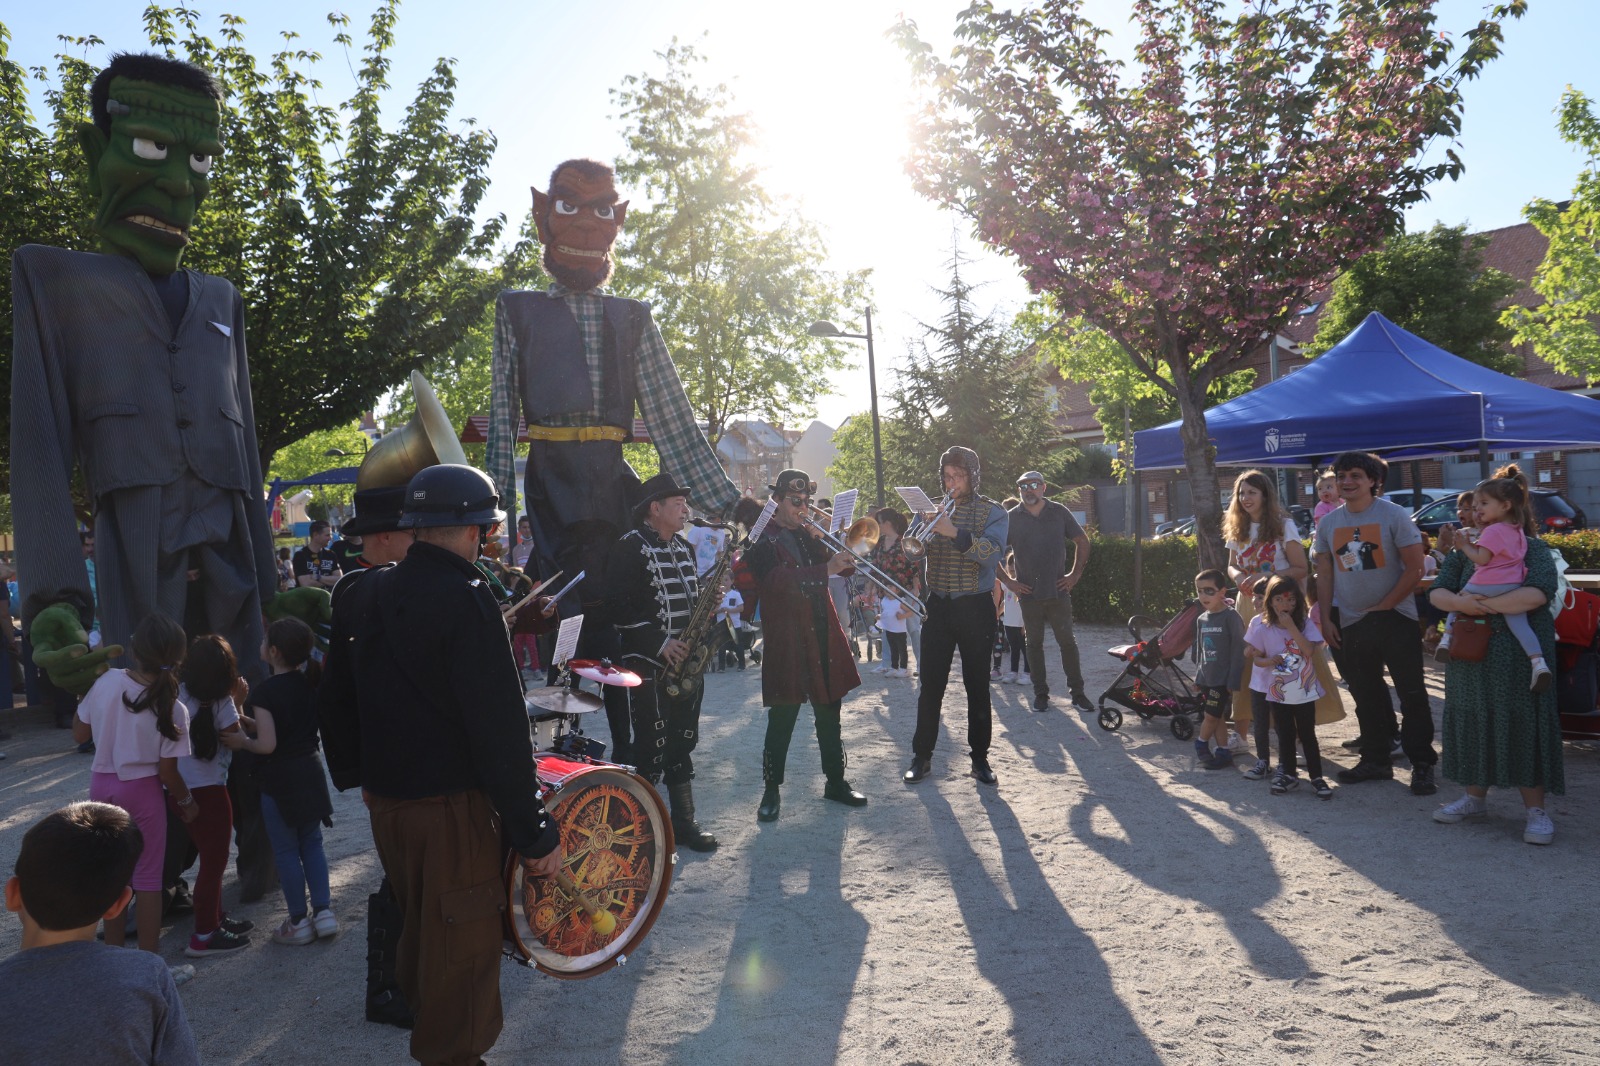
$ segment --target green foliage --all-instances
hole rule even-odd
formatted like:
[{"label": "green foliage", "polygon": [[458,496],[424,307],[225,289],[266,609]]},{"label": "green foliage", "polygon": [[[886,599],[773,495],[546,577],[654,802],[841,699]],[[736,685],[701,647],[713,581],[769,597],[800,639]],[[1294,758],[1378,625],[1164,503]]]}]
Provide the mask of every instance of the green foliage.
[{"label": "green foliage", "polygon": [[1549,239],[1549,248],[1531,283],[1545,302],[1535,309],[1516,307],[1506,310],[1503,321],[1515,331],[1515,343],[1532,343],[1537,354],[1558,370],[1593,383],[1600,380],[1600,334],[1594,325],[1600,313],[1600,125],[1588,96],[1568,86],[1558,110],[1558,127],[1564,140],[1586,153],[1586,165],[1577,178],[1570,201],[1563,205],[1537,198],[1524,209],[1524,217]]},{"label": "green foliage", "polygon": [[611,94],[626,123],[627,151],[617,165],[619,184],[648,198],[629,205],[617,270],[618,291],[650,299],[694,412],[707,421],[713,444],[735,413],[750,413],[771,422],[791,423],[812,411],[830,373],[847,365],[859,353],[806,334],[810,323],[866,304],[865,271],[839,276],[825,269],[826,255],[819,233],[797,211],[769,197],[744,155],[755,134],[749,116],[733,113],[727,87],[699,85],[694,70],[703,60],[692,46],[674,43],[658,56],[666,63],[661,75],[630,76]]},{"label": "green foliage", "polygon": [[[280,449],[273,457],[267,472],[268,479],[294,480],[335,468],[359,466],[367,448],[368,440],[353,421],[344,425],[314,432]],[[317,509],[319,517],[325,517],[328,508],[336,506],[348,507],[353,500],[355,485],[310,487],[311,497],[308,507]],[[333,449],[343,450],[344,456],[326,454]]]},{"label": "green foliage", "polygon": [[1379,249],[1364,256],[1338,278],[1313,340],[1305,346],[1309,357],[1321,354],[1339,342],[1375,310],[1396,324],[1447,351],[1502,373],[1517,373],[1521,361],[1508,351],[1513,331],[1502,323],[1499,308],[1516,290],[1519,283],[1507,273],[1482,267],[1481,252],[1490,243],[1486,235],[1467,236],[1465,225],[1450,227],[1437,224],[1428,232],[1393,236]]},{"label": "green foliage", "polygon": [[[938,324],[924,325],[925,338],[913,347],[904,366],[896,370],[897,384],[889,394],[889,411],[880,418],[886,490],[896,485],[921,485],[935,498],[942,493],[938,461],[945,448],[959,444],[975,449],[985,470],[980,491],[998,500],[1010,494],[1015,477],[1031,467],[1059,477],[1067,464],[1079,458],[1079,449],[1060,439],[1051,422],[1042,375],[1024,356],[1026,344],[1020,334],[989,316],[979,316],[973,304],[973,287],[960,276],[962,257],[952,260],[950,286],[940,292],[947,310]],[[839,455],[828,471],[837,486],[867,488],[874,486],[871,415],[852,417],[834,438]]]},{"label": "green foliage", "polygon": [[[224,143],[183,265],[228,278],[244,295],[252,369],[253,396],[263,467],[278,450],[314,432],[350,423],[386,390],[452,348],[478,318],[497,290],[526,276],[532,245],[524,239],[503,255],[495,250],[505,222],[499,215],[480,227],[474,219],[486,187],[495,137],[452,116],[456,78],[452,60],[438,60],[394,129],[385,129],[379,101],[385,93],[397,14],[392,1],[375,10],[358,66],[344,15],[329,16],[336,44],[356,71],[355,94],[337,107],[319,102],[320,82],[307,72],[322,57],[285,33],[285,47],[259,60],[246,47],[242,18],[224,14],[216,41],[202,33],[193,9],[147,6],[144,16],[150,44],[211,71],[225,89]],[[62,55],[53,83],[42,69],[27,74],[0,55],[0,237],[8,248],[29,241],[85,249],[92,246],[83,226],[92,214],[71,133],[88,115],[86,87],[95,72],[83,59]],[[37,129],[20,87],[28,76],[44,84],[51,130]],[[0,372],[10,375],[10,293],[0,291]],[[68,39],[74,49],[99,46],[98,38]]]},{"label": "green foliage", "polygon": [[1541,539],[1553,548],[1559,550],[1571,569],[1600,570],[1600,529],[1584,529],[1562,534],[1541,534]]},{"label": "green foliage", "polygon": [[1136,609],[1133,602],[1134,542],[1131,537],[1090,533],[1091,547],[1087,571],[1073,593],[1073,610],[1076,621],[1122,626],[1133,613],[1145,614],[1165,622],[1193,596],[1193,579],[1198,569],[1196,565],[1197,543],[1195,537],[1172,537],[1144,541],[1141,546],[1142,605]]}]

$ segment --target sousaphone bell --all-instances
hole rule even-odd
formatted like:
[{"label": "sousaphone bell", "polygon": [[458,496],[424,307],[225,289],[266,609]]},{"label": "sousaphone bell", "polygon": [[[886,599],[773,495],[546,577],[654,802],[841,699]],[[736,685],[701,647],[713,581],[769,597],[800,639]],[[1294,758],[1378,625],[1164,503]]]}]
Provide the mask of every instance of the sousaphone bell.
[{"label": "sousaphone bell", "polygon": [[465,452],[446,413],[431,386],[419,372],[414,370],[410,378],[417,407],[406,425],[379,438],[366,454],[357,472],[357,490],[405,486],[415,474],[433,465],[446,464],[469,465]]}]

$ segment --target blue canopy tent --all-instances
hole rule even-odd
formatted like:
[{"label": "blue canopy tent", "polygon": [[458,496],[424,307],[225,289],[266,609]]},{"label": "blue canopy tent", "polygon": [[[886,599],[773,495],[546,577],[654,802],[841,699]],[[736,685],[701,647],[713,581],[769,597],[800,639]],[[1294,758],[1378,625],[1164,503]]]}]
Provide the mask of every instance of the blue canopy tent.
[{"label": "blue canopy tent", "polygon": [[[1511,378],[1454,355],[1410,333],[1375,312],[1333,348],[1298,371],[1206,412],[1207,428],[1219,465],[1287,466],[1317,465],[1346,450],[1372,451],[1392,461],[1476,451],[1486,464],[1489,450],[1545,450],[1600,446],[1600,401]],[[1135,433],[1135,470],[1185,466],[1179,421]]]},{"label": "blue canopy tent", "polygon": [[304,478],[289,480],[274,478],[270,483],[267,504],[269,514],[284,490],[308,486],[318,486],[352,484],[357,482],[358,467],[341,467],[324,471]]}]

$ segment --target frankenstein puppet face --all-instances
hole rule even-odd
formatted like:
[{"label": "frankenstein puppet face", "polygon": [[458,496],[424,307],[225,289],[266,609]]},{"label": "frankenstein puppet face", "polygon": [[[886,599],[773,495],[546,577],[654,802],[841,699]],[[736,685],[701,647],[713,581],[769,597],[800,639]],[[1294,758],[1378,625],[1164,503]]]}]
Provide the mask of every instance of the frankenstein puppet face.
[{"label": "frankenstein puppet face", "polygon": [[560,284],[574,291],[587,291],[605,284],[612,272],[611,250],[623,224],[627,203],[619,201],[613,180],[606,176],[591,176],[571,167],[564,167],[557,172],[549,194],[534,190],[534,215],[540,239],[544,246],[544,265]]},{"label": "frankenstein puppet face", "polygon": [[90,123],[80,128],[80,141],[90,166],[90,192],[98,199],[94,228],[110,251],[133,257],[151,274],[170,274],[178,268],[198,206],[208,192],[211,167],[222,149],[219,138],[220,110],[217,101],[200,92],[116,76],[109,84],[110,135]]}]

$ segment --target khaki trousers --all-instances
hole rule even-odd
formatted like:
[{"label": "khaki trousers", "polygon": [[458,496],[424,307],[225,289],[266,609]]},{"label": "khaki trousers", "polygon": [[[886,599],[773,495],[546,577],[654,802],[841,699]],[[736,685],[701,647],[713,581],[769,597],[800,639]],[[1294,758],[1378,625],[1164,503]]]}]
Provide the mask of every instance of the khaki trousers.
[{"label": "khaki trousers", "polygon": [[503,1026],[500,992],[501,947],[507,899],[502,880],[501,836],[498,816],[483,791],[473,790],[453,795],[415,800],[396,800],[373,796],[370,809],[373,838],[404,918],[397,956],[397,976],[406,1000],[417,1012],[409,1050],[418,1062],[443,1066],[476,1063],[494,1044]]}]

